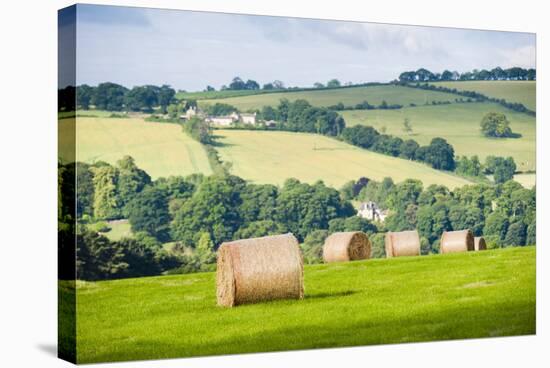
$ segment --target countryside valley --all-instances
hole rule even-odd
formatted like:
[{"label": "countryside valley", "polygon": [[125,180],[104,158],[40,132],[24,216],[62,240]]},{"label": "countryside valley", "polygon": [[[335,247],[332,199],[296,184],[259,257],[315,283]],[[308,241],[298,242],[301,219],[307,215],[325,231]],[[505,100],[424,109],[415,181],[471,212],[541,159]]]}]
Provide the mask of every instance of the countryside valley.
[{"label": "countryside valley", "polygon": [[[260,351],[534,333],[535,296],[536,192],[536,72],[532,69],[498,67],[491,70],[434,73],[426,69],[400,73],[391,83],[343,83],[335,78],[309,87],[287,87],[279,80],[263,83],[237,76],[219,88],[208,86],[202,91],[177,91],[168,85],[127,87],[110,82],[59,89],[59,141],[76,140],[76,152],[60,145],[59,175],[60,191],[73,193],[75,201],[59,201],[60,244],[71,247],[74,232],[77,237],[77,290],[61,283],[62,297],[78,296],[78,313],[84,317],[76,332],[84,342],[78,362],[170,357]],[[304,304],[281,301],[243,307],[228,313],[215,308],[213,284],[217,249],[223,242],[291,232],[298,239],[304,260],[306,291]],[[339,265],[322,264],[322,247],[328,235],[343,231],[364,231],[372,242],[371,260]],[[442,232],[464,229],[485,238],[489,251],[439,256]],[[418,229],[422,256],[403,259],[385,259],[384,233]],[[130,310],[131,322],[123,311],[123,299],[142,300],[146,307]],[[352,318],[325,319],[344,304],[349,306]],[[122,335],[137,336],[144,349],[132,349],[126,342],[116,340]],[[232,330],[234,317],[248,320],[246,329]],[[416,274],[414,286],[403,281],[407,274]],[[152,341],[139,334],[145,322]],[[227,327],[228,335],[215,334],[218,325]],[[312,318],[300,328],[299,319],[306,313]],[[174,323],[187,332],[182,335],[169,327]],[[415,321],[407,326],[394,323],[404,318]],[[462,306],[468,317],[451,314]],[[268,314],[267,330],[257,322]],[[96,337],[92,331],[100,325],[105,334]],[[74,257],[74,253],[59,250],[62,257]],[[173,292],[182,285],[187,285],[182,295]],[[509,302],[512,307],[504,314],[501,307]],[[400,290],[389,293],[386,282]],[[291,345],[285,338],[289,333],[293,338]],[[383,311],[390,302],[394,309]]]}]

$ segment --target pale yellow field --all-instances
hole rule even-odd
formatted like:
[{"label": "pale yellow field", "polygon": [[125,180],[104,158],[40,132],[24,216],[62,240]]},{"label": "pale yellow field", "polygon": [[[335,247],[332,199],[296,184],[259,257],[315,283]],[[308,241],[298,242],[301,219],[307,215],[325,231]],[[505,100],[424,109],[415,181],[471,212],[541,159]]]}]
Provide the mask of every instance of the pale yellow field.
[{"label": "pale yellow field", "polygon": [[[184,176],[195,173],[202,173],[208,175],[212,173],[206,154],[202,146],[184,133],[179,125],[174,124],[147,122],[140,119],[91,118],[77,118],[76,127],[77,147],[76,151],[78,161],[89,162],[104,161],[114,164],[125,155],[131,155],[135,160],[137,165],[154,178],[176,175]],[[74,119],[64,119],[59,122],[61,136],[70,134]],[[70,157],[70,150],[60,149],[60,157]]]},{"label": "pale yellow field", "polygon": [[294,177],[304,182],[312,183],[320,179],[330,186],[338,188],[350,180],[364,176],[376,180],[381,180],[385,177],[392,177],[396,183],[412,177],[421,180],[426,186],[432,184],[442,184],[450,188],[470,184],[467,180],[444,172],[432,169],[424,164],[388,156],[361,149],[328,137],[305,133],[229,130],[218,130],[215,134],[221,136],[219,141],[223,146],[217,148],[223,161],[232,162],[231,173],[256,183],[270,183],[281,185],[288,178]]},{"label": "pale yellow field", "polygon": [[530,189],[531,188],[536,185],[536,174],[534,173],[527,173],[525,174],[518,174],[514,175],[514,180],[518,182],[523,186]]}]

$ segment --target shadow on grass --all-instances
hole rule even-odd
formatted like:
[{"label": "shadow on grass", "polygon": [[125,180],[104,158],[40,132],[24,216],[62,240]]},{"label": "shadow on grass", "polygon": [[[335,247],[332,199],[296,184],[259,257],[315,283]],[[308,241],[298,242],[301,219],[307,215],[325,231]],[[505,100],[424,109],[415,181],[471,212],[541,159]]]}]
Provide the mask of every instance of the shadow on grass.
[{"label": "shadow on grass", "polygon": [[215,147],[228,147],[235,146],[235,144],[232,144],[221,141],[225,139],[225,137],[220,135],[211,135],[212,141],[209,145]]},{"label": "shadow on grass", "polygon": [[338,297],[349,296],[357,293],[357,291],[350,290],[346,290],[346,291],[331,293],[319,293],[315,294],[305,295],[305,299],[316,299],[329,298]]}]

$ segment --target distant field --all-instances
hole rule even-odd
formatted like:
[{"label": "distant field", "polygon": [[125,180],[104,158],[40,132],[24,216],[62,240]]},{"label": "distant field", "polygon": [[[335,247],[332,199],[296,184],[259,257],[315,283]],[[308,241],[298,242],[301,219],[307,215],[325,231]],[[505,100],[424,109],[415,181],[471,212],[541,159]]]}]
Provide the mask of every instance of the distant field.
[{"label": "distant field", "polygon": [[462,178],[430,168],[424,164],[388,156],[358,148],[331,138],[313,134],[265,131],[225,130],[218,130],[214,133],[222,138],[218,141],[224,145],[217,148],[223,161],[232,162],[231,172],[243,178],[258,183],[271,183],[281,185],[288,178],[293,177],[305,182],[311,183],[322,179],[326,184],[338,188],[350,180],[365,176],[372,179],[381,180],[385,177],[392,177],[397,183],[411,177],[423,181],[426,186],[434,183],[446,185],[451,188],[471,183]]},{"label": "distant field", "polygon": [[516,174],[513,179],[518,182],[523,186],[530,189],[536,185],[536,174],[528,173],[526,174]]},{"label": "distant field", "polygon": [[117,241],[123,238],[132,238],[133,236],[130,223],[126,220],[115,220],[107,222],[111,230],[105,233],[101,234],[105,236],[112,241]]},{"label": "distant field", "polygon": [[531,110],[536,111],[536,81],[458,81],[454,82],[435,82],[431,84],[440,85],[449,88],[455,88],[459,90],[466,90],[479,92],[489,97],[504,99],[509,102],[519,102]]},{"label": "distant field", "polygon": [[378,105],[384,100],[389,104],[395,104],[408,105],[412,103],[419,105],[436,101],[453,101],[459,96],[452,94],[432,91],[428,91],[406,87],[390,85],[385,85],[381,86],[373,86],[346,88],[312,91],[291,92],[262,94],[211,100],[201,100],[201,104],[221,102],[233,105],[241,110],[256,109],[260,109],[266,105],[277,106],[281,99],[285,98],[292,101],[298,99],[305,99],[315,106],[327,106],[334,105],[340,102],[347,106],[356,104],[366,100],[371,104]]},{"label": "distant field", "polygon": [[[430,341],[534,334],[536,326],[536,247],[526,247],[441,255],[384,259],[304,266],[305,299],[279,301],[240,306],[228,309],[216,306],[215,289],[215,273],[152,277],[100,282],[77,282],[77,363],[171,358],[218,354],[225,354]],[[70,295],[71,290],[60,283],[61,298]]]},{"label": "distant field", "polygon": [[[76,116],[85,117],[100,117],[107,118],[111,116],[113,114],[123,114],[123,112],[117,112],[102,110],[80,110],[80,109],[76,111]],[[61,119],[65,118],[74,117],[74,111],[69,111],[65,112],[59,112],[57,116]]]},{"label": "distant field", "polygon": [[191,99],[201,100],[202,99],[213,99],[243,96],[262,94],[275,92],[272,90],[220,90],[218,91],[210,91],[188,92],[178,92],[175,97],[180,100]]},{"label": "distant field", "polygon": [[[411,138],[422,144],[427,144],[435,137],[443,137],[453,145],[457,155],[478,155],[483,161],[487,155],[508,156],[513,156],[520,171],[536,170],[536,148],[535,144],[536,126],[535,118],[522,113],[517,113],[496,104],[488,103],[464,103],[435,106],[422,106],[397,110],[366,110],[344,111],[340,113],[345,119],[348,126],[360,124],[372,126],[379,130],[383,127],[387,128],[387,133],[399,136],[403,138]],[[482,136],[479,125],[484,115],[492,111],[505,113],[511,123],[511,127],[514,132],[522,134],[522,138],[506,139],[492,139]],[[403,130],[403,122],[405,118],[409,118],[413,128],[413,135],[409,136]]]},{"label": "distant field", "polygon": [[[87,162],[93,162],[101,160],[114,164],[125,155],[131,155],[136,161],[137,165],[154,178],[173,175],[188,175],[194,173],[203,173],[208,175],[212,173],[205,151],[201,145],[182,132],[182,128],[178,124],[156,123],[146,122],[141,119],[77,118],[77,160]],[[70,134],[72,120],[60,120],[60,134]],[[61,150],[60,157],[69,157],[69,152]]]}]

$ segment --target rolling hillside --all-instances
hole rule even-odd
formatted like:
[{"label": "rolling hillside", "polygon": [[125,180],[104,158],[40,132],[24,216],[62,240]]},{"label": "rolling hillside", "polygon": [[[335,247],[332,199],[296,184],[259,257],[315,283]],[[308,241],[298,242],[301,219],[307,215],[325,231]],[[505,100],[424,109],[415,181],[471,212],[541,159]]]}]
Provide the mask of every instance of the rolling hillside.
[{"label": "rolling hillside", "polygon": [[476,91],[490,97],[504,99],[509,102],[516,102],[521,103],[526,107],[536,112],[536,81],[458,81],[456,82],[433,82],[432,84],[460,90]]},{"label": "rolling hillside", "polygon": [[[395,343],[534,334],[536,313],[535,246],[456,254],[369,260],[349,263],[304,266],[305,299],[270,302],[227,309],[216,306],[214,273],[154,277],[98,282],[77,282],[78,307],[77,311],[78,363],[184,357],[205,355]],[[73,291],[62,281],[60,288],[62,298],[68,298]]]},{"label": "rolling hillside", "polygon": [[[384,126],[389,134],[399,136],[404,139],[411,138],[422,144],[427,144],[435,137],[443,137],[454,146],[456,154],[469,156],[478,155],[482,161],[487,155],[512,156],[521,171],[536,169],[536,122],[535,118],[522,113],[517,113],[493,103],[454,103],[456,104],[433,106],[421,106],[396,110],[360,110],[340,112],[346,121],[347,127],[359,124],[374,126],[378,131]],[[521,134],[522,138],[493,139],[484,137],[480,131],[480,123],[485,113],[494,111],[504,113],[510,121],[512,130]],[[403,122],[405,118],[409,118],[413,128],[413,134],[409,135],[403,131]]]},{"label": "rolling hillside", "polygon": [[293,177],[305,182],[312,183],[320,179],[330,186],[338,188],[348,181],[364,176],[376,180],[381,180],[385,177],[392,177],[396,183],[408,178],[420,179],[426,185],[441,184],[451,188],[471,183],[464,179],[441,171],[432,169],[424,164],[392,157],[355,147],[328,137],[313,134],[269,131],[223,130],[214,131],[223,146],[217,148],[222,160],[232,163],[231,173],[257,183],[269,183],[282,185],[287,178]]},{"label": "rolling hillside", "polygon": [[[130,155],[136,160],[136,164],[154,178],[173,175],[180,175],[184,176],[195,173],[212,174],[205,151],[201,145],[182,132],[182,128],[178,124],[156,123],[146,122],[141,119],[91,118],[77,118],[77,160],[87,162],[104,161],[113,164],[125,155]],[[71,119],[60,120],[60,134],[70,134],[71,126],[75,121]],[[61,157],[66,157],[71,153],[60,151]]]},{"label": "rolling hillside", "polygon": [[291,101],[298,99],[304,99],[316,106],[327,106],[334,105],[340,102],[347,106],[360,103],[366,100],[371,104],[378,105],[384,100],[389,104],[395,104],[408,105],[412,103],[419,105],[434,101],[454,101],[457,95],[439,92],[428,91],[393,85],[383,85],[381,86],[375,86],[344,88],[313,91],[290,92],[261,94],[210,100],[206,99],[200,101],[201,104],[218,102],[230,104],[243,111],[251,109],[260,109],[266,105],[277,106],[281,99],[285,98]]}]

